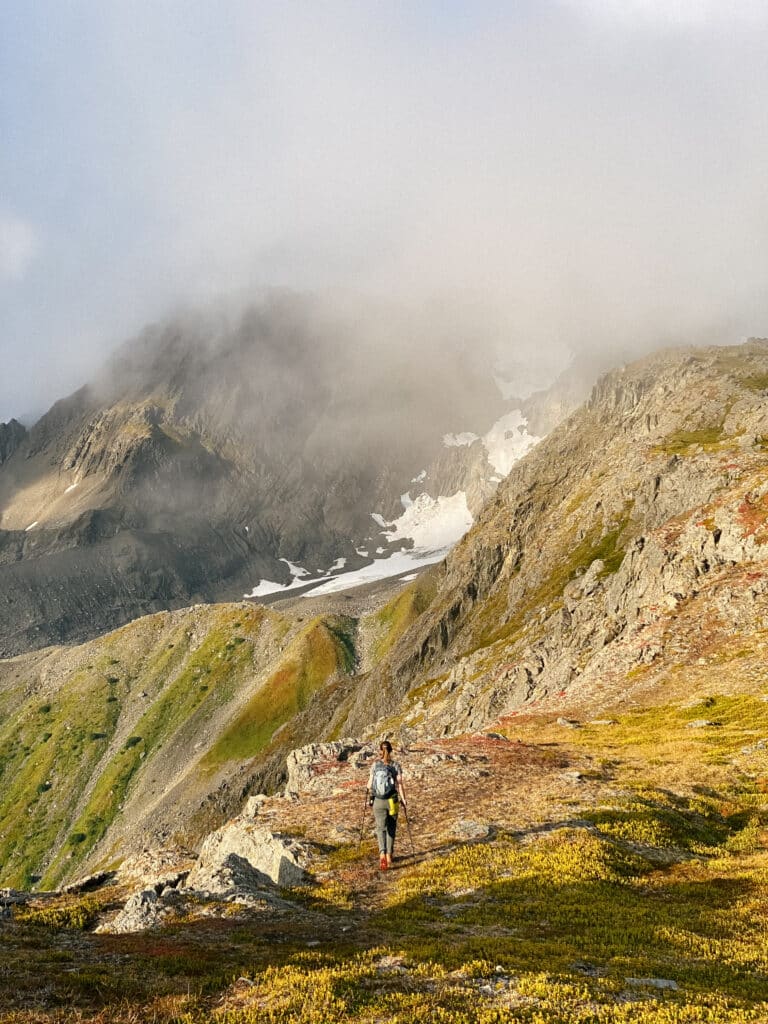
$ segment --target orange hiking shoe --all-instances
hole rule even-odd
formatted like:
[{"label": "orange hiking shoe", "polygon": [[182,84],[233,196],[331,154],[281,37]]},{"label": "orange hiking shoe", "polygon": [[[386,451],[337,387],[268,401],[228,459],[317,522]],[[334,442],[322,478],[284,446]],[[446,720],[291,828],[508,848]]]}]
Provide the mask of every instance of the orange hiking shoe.
[{"label": "orange hiking shoe", "polygon": [[379,865],[381,871],[387,870],[388,865],[387,858],[386,854],[382,853],[380,855],[380,861]]}]

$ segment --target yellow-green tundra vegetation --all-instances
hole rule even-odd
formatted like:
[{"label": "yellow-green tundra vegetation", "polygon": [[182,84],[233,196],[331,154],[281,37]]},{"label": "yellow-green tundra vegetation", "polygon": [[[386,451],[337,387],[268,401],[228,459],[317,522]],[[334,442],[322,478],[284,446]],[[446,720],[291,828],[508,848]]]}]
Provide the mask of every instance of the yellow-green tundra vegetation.
[{"label": "yellow-green tundra vegetation", "polygon": [[[279,916],[233,909],[231,918],[212,920],[194,912],[163,929],[141,936],[97,936],[88,929],[110,909],[111,891],[77,897],[60,896],[24,906],[3,929],[6,1021],[151,1021],[196,1024],[381,1022],[631,1022],[637,1024],[768,1021],[768,741],[768,692],[722,697],[715,694],[697,704],[650,707],[567,731],[548,716],[503,719],[499,726],[512,742],[552,749],[575,764],[589,763],[587,797],[575,786],[569,807],[554,807],[542,783],[537,824],[497,830],[484,840],[421,842],[434,793],[429,784],[413,794],[410,807],[417,857],[405,856],[397,870],[376,876],[368,841],[342,843],[327,851],[313,882],[283,894],[297,904],[297,913]],[[470,818],[474,807],[465,799],[455,815]],[[500,819],[507,796],[497,792]],[[34,1009],[32,992],[46,993]]]}]

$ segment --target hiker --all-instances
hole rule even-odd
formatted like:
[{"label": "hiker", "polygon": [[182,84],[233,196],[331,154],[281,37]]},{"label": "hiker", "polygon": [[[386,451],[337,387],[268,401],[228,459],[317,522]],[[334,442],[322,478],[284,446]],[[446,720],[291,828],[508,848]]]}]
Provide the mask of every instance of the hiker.
[{"label": "hiker", "polygon": [[380,856],[379,865],[381,870],[385,870],[392,866],[394,842],[397,824],[397,816],[400,804],[406,808],[401,766],[392,759],[392,745],[387,739],[380,743],[380,757],[373,764],[369,777],[367,791],[368,801],[373,810]]}]

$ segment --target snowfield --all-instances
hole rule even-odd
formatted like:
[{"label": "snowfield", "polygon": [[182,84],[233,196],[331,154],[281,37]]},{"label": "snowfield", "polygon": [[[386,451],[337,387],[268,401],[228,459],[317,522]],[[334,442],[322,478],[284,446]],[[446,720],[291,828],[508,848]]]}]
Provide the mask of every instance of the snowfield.
[{"label": "snowfield", "polygon": [[[281,559],[289,568],[292,578],[288,585],[263,580],[245,597],[252,598],[304,588],[306,596],[330,594],[363,584],[407,574],[406,579],[414,579],[417,570],[441,560],[474,524],[464,491],[458,491],[452,495],[434,498],[425,492],[413,500],[409,491],[400,496],[403,513],[389,523],[379,512],[370,513],[372,520],[384,533],[390,546],[411,540],[413,547],[388,554],[382,545],[375,548],[377,558],[364,567],[340,573],[346,564],[346,558],[339,558],[324,572],[313,577],[307,570]],[[471,432],[444,435],[443,442],[448,447],[467,446],[481,440],[494,475],[489,479],[495,483],[501,482],[515,463],[527,453],[540,439],[527,433],[527,421],[520,410],[513,410],[500,418],[482,438]],[[428,471],[424,470],[410,482],[421,484],[426,478]],[[358,556],[372,558],[366,547],[356,549]]]}]

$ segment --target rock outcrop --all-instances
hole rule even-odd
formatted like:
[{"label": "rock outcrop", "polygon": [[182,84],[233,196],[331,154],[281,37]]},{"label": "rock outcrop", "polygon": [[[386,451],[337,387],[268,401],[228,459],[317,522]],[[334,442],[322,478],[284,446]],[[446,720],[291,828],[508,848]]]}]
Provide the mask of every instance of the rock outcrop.
[{"label": "rock outcrop", "polygon": [[235,819],[207,837],[201,848],[198,861],[187,878],[186,888],[220,894],[243,888],[274,886],[287,887],[300,884],[306,879],[309,858],[307,848],[296,839],[275,834],[247,820]]},{"label": "rock outcrop", "polygon": [[0,465],[7,461],[15,452],[21,444],[25,437],[27,432],[25,427],[15,419],[11,419],[8,423],[0,423]]}]

